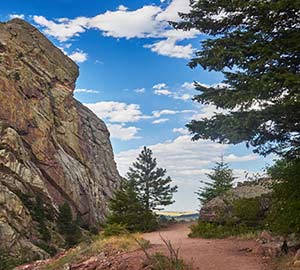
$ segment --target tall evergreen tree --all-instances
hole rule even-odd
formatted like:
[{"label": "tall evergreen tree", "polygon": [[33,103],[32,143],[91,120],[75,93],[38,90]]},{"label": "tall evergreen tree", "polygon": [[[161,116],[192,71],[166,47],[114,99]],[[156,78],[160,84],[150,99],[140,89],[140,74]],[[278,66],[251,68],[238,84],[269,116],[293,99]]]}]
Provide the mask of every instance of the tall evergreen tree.
[{"label": "tall evergreen tree", "polygon": [[120,189],[114,194],[114,198],[111,200],[109,205],[110,213],[107,220],[107,224],[120,224],[124,225],[127,230],[131,232],[140,231],[140,232],[149,231],[156,229],[158,225],[157,220],[155,214],[151,211],[146,209],[144,205],[140,200],[135,190],[135,187],[133,182],[124,181]]},{"label": "tall evergreen tree", "polygon": [[194,135],[194,140],[207,139],[223,143],[237,143],[246,142],[247,146],[253,146],[256,152],[265,155],[271,153],[275,153],[292,159],[300,157],[300,45],[300,21],[299,17],[300,9],[300,1],[288,0],[263,1],[259,0],[247,1],[225,0],[190,0],[191,10],[188,14],[180,14],[182,21],[172,25],[178,29],[188,30],[195,29],[211,37],[203,41],[201,48],[189,64],[192,69],[199,65],[208,70],[221,71],[225,78],[222,85],[208,87],[199,83],[195,83],[196,89],[202,92],[193,99],[203,104],[209,104],[228,111],[227,115],[219,112],[209,119],[195,120],[188,124],[188,128]]},{"label": "tall evergreen tree", "polygon": [[207,174],[206,174],[210,180],[211,181],[200,181],[205,184],[204,188],[200,187],[197,193],[201,204],[203,205],[203,204],[220,195],[227,191],[233,187],[233,182],[235,178],[233,175],[233,171],[232,170],[227,163],[224,162],[223,157],[220,162],[216,162],[216,164],[211,173]]},{"label": "tall evergreen tree", "polygon": [[173,203],[173,195],[177,190],[177,186],[171,186],[172,179],[168,175],[166,178],[166,170],[162,168],[157,168],[157,163],[156,158],[152,157],[152,152],[149,148],[144,147],[137,159],[129,169],[127,176],[128,180],[133,182],[140,197],[145,206],[146,209],[151,210],[159,210],[164,209],[160,207],[169,205]]}]

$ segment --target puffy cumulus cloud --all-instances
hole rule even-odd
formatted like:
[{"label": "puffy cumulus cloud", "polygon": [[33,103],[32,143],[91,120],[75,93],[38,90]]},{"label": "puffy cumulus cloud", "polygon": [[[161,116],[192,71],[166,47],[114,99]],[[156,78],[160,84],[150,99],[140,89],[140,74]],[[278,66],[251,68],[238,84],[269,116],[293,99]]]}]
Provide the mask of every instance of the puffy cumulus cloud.
[{"label": "puffy cumulus cloud", "polygon": [[122,124],[108,124],[107,126],[110,132],[112,138],[118,139],[122,141],[128,141],[134,139],[138,139],[142,137],[136,136],[138,132],[140,129],[136,127],[132,126],[126,127]]},{"label": "puffy cumulus cloud", "polygon": [[194,52],[194,50],[191,44],[185,45],[186,46],[176,44],[177,40],[167,38],[169,39],[162,40],[158,42],[151,44],[148,45],[144,45],[145,48],[150,48],[152,52],[155,52],[160,55],[173,57],[176,58],[183,58],[187,59],[191,57]]},{"label": "puffy cumulus cloud", "polygon": [[100,118],[102,118],[110,122],[126,123],[127,122],[135,122],[140,120],[149,118],[149,116],[147,116],[143,115],[138,104],[128,104],[120,102],[110,101],[104,101],[102,102],[93,103],[89,103],[83,104],[86,106],[90,109]]},{"label": "puffy cumulus cloud", "polygon": [[88,23],[86,27],[89,28],[95,28],[103,32],[105,36],[111,36],[117,38],[136,38],[157,37],[159,30],[161,27],[161,22],[155,21],[155,15],[161,11],[160,7],[154,6],[145,6],[141,8],[133,11],[123,10],[109,11],[89,19]]},{"label": "puffy cumulus cloud", "polygon": [[93,17],[79,17],[72,19],[66,18],[62,18],[54,20],[49,20],[42,16],[33,16],[34,22],[43,28],[45,33],[54,37],[63,42],[73,37],[79,36],[82,33],[90,29],[96,29],[102,32],[103,36],[109,36],[117,38],[156,38],[159,40],[144,46],[161,55],[179,58],[190,58],[194,51],[191,44],[183,45],[178,44],[179,41],[187,40],[195,38],[199,32],[194,30],[188,31],[176,31],[169,26],[168,21],[179,21],[178,12],[188,12],[190,9],[189,4],[189,0],[172,0],[168,6],[164,8],[153,5],[147,5],[135,10],[130,10],[122,4],[115,11],[106,11],[105,13],[99,14]]},{"label": "puffy cumulus cloud", "polygon": [[152,121],[152,124],[159,124],[164,123],[170,120],[167,118],[162,118]]},{"label": "puffy cumulus cloud", "polygon": [[91,89],[78,88],[74,90],[74,93],[99,93],[99,91]]},{"label": "puffy cumulus cloud", "polygon": [[79,51],[74,52],[69,55],[68,55],[71,59],[77,63],[82,63],[86,61],[88,57],[88,54],[84,52],[79,50]]},{"label": "puffy cumulus cloud", "polygon": [[158,20],[165,21],[179,21],[180,19],[179,15],[178,14],[179,12],[184,13],[188,13],[190,10],[190,0],[173,0],[167,8],[163,11],[159,13],[156,19]]},{"label": "puffy cumulus cloud", "polygon": [[43,28],[44,33],[51,36],[55,37],[57,39],[62,42],[66,41],[71,38],[75,36],[79,36],[79,34],[85,32],[86,30],[86,26],[88,23],[89,19],[84,17],[79,17],[75,19],[72,20],[65,18],[58,19],[57,22],[49,20],[42,16],[38,16],[34,15],[33,18],[34,22]]},{"label": "puffy cumulus cloud", "polygon": [[23,14],[10,14],[9,17],[9,19],[15,19],[16,18],[25,20],[23,19],[25,19],[25,15]]}]

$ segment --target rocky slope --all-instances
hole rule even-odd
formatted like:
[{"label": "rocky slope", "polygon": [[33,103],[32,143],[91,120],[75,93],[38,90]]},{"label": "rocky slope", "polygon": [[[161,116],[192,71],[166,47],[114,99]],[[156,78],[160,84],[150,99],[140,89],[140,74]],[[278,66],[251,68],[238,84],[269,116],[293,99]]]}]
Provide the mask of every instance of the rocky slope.
[{"label": "rocky slope", "polygon": [[31,201],[38,197],[42,199],[45,208],[55,212],[58,206],[64,202],[68,202],[72,208],[74,215],[78,216],[88,226],[95,226],[104,219],[107,209],[107,203],[113,192],[119,186],[120,178],[114,160],[108,131],[104,123],[99,119],[88,109],[74,99],[73,92],[78,74],[78,66],[50,42],[35,28],[21,19],[15,19],[9,22],[0,24],[0,248],[12,251],[28,250],[42,254],[41,250],[34,244],[34,239],[39,237],[35,229],[35,224],[29,206]]}]

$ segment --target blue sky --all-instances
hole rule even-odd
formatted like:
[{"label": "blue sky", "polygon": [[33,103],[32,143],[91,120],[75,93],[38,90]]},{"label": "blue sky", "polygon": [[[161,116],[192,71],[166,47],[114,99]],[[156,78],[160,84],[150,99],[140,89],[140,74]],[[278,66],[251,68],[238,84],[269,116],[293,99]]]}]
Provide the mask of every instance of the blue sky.
[{"label": "blue sky", "polygon": [[186,32],[176,31],[166,22],[179,20],[177,12],[189,12],[188,0],[169,0],[159,1],[133,0],[129,1],[79,0],[12,0],[0,2],[0,20],[5,21],[15,17],[23,18],[34,25],[76,62],[81,69],[74,96],[85,104],[104,120],[110,129],[113,147],[119,171],[124,175],[143,145],[149,146],[153,151],[160,166],[165,167],[180,189],[175,196],[176,203],[167,209],[172,210],[194,210],[198,208],[198,202],[194,193],[199,185],[199,181],[205,179],[205,175],[222,154],[233,168],[236,176],[244,180],[244,170],[251,174],[260,171],[271,159],[266,159],[254,154],[242,144],[234,146],[222,145],[207,141],[192,142],[185,126],[191,119],[212,116],[216,109],[212,106],[202,106],[190,100],[196,92],[193,88],[193,80],[208,85],[221,83],[223,78],[221,73],[203,71],[200,67],[192,70],[187,65],[204,36],[196,31]]}]

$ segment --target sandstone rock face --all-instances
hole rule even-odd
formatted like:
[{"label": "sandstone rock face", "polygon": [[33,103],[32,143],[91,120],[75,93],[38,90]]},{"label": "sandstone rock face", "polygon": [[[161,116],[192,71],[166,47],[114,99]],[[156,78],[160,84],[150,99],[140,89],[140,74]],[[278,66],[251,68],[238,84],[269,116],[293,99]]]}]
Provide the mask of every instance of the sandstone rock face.
[{"label": "sandstone rock face", "polygon": [[269,208],[269,200],[264,198],[264,195],[270,194],[273,191],[270,187],[270,180],[266,179],[260,179],[262,180],[252,181],[237,184],[237,187],[233,188],[224,194],[213,199],[208,202],[201,208],[200,213],[200,219],[205,221],[212,222],[226,222],[227,219],[232,219],[233,217],[232,209],[234,202],[240,199],[246,199],[257,198],[261,197],[261,207],[266,209]]},{"label": "sandstone rock face", "polygon": [[75,214],[79,215],[85,223],[94,226],[103,220],[107,211],[107,203],[113,192],[119,186],[120,178],[114,160],[108,131],[104,123],[89,110],[73,98],[73,91],[75,87],[75,82],[79,74],[77,65],[50,42],[35,28],[18,18],[6,23],[0,23],[0,248],[13,249],[27,248],[34,249],[31,239],[33,221],[29,210],[22,200],[22,194],[40,196],[45,204],[55,209],[64,202],[68,202]]}]

